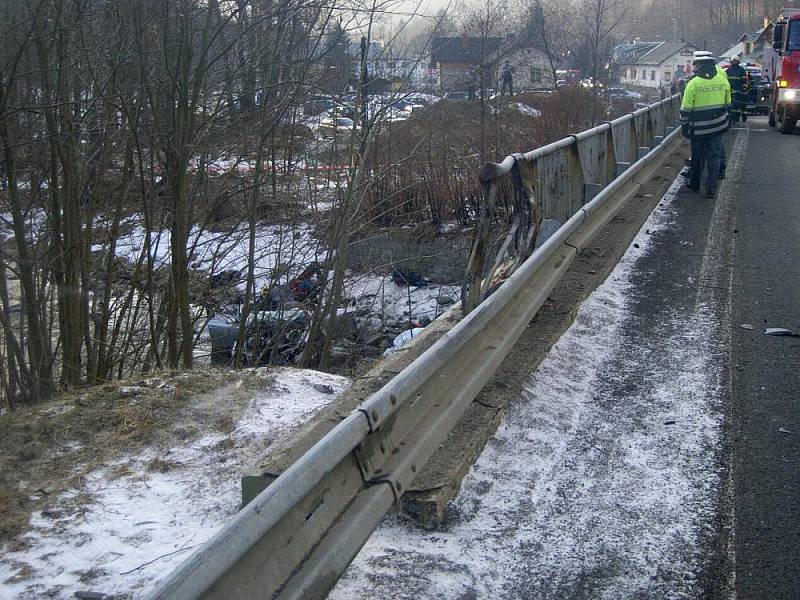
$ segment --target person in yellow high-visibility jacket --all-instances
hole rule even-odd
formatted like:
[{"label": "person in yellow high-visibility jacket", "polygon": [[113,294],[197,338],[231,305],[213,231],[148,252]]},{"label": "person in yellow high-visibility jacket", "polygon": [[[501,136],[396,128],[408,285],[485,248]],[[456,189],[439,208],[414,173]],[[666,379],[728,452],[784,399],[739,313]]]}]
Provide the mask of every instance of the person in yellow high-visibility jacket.
[{"label": "person in yellow high-visibility jacket", "polygon": [[715,59],[709,55],[696,58],[698,68],[695,76],[687,85],[683,95],[680,116],[683,135],[691,140],[692,150],[691,170],[687,187],[694,192],[699,191],[702,173],[706,165],[708,169],[705,188],[706,196],[713,197],[716,192],[722,157],[722,134],[728,130],[730,122],[731,88],[725,73],[715,67]]}]

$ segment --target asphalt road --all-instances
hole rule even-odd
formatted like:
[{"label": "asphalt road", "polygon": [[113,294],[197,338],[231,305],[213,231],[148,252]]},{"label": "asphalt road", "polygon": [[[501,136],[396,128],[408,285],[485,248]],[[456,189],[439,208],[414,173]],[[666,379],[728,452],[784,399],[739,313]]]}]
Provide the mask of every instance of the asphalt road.
[{"label": "asphalt road", "polygon": [[[735,559],[735,586],[737,599],[800,599],[800,338],[790,337],[771,337],[764,334],[766,327],[784,327],[800,333],[800,128],[792,135],[781,135],[767,127],[765,118],[749,119],[744,160],[731,189],[734,212],[735,235],[731,303],[732,311],[731,364],[732,415],[730,437],[733,456],[731,521],[734,533],[731,544]],[[743,324],[754,326],[752,330],[743,328]]]}]

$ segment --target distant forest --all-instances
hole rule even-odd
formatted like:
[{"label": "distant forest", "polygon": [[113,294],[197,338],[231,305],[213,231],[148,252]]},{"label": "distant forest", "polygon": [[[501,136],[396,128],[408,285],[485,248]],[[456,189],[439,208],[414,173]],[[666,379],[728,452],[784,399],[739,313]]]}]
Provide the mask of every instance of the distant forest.
[{"label": "distant forest", "polygon": [[721,51],[726,49],[730,42],[745,32],[757,30],[763,26],[765,17],[774,20],[783,7],[798,7],[800,4],[787,0],[642,0],[632,31],[637,33],[643,39],[661,39],[665,37],[674,37],[700,44],[706,43],[711,51]]}]

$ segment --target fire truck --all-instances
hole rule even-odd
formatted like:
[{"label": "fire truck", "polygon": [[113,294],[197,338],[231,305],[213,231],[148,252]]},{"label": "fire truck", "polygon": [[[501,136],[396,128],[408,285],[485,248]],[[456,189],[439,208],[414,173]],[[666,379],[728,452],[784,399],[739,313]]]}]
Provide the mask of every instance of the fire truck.
[{"label": "fire truck", "polygon": [[800,115],[800,9],[783,9],[774,26],[772,52],[765,48],[764,61],[764,72],[772,83],[773,100],[769,115],[769,126],[778,128],[781,133],[791,133]]}]

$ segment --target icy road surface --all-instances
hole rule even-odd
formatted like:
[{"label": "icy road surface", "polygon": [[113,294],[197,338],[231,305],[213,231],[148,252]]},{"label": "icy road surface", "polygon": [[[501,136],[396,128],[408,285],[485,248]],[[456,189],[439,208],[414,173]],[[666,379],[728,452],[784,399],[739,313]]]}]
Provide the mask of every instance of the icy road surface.
[{"label": "icy road surface", "polygon": [[662,271],[656,267],[664,238],[686,248],[693,242],[673,239],[681,230],[676,181],[611,276],[584,303],[574,323],[526,385],[525,393],[510,405],[504,421],[468,475],[452,508],[451,520],[443,531],[424,532],[398,519],[389,519],[374,533],[330,596],[335,600],[406,598],[699,598],[719,483],[716,460],[722,433],[723,345],[722,309],[716,308],[707,282],[716,267],[705,258],[690,258],[695,271],[682,272],[679,265],[672,270],[673,289],[661,297],[652,297]]}]

